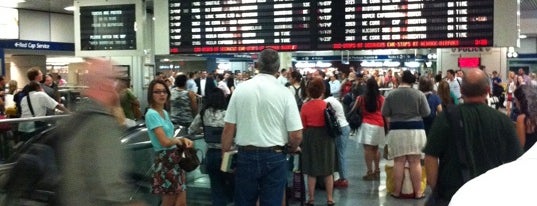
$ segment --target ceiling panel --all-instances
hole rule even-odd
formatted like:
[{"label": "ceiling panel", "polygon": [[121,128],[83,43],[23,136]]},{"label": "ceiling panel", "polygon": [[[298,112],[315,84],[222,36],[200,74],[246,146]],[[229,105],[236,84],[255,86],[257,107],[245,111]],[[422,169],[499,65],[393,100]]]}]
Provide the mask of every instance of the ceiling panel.
[{"label": "ceiling panel", "polygon": [[537,10],[537,0],[522,0],[520,6],[521,11],[530,11]]},{"label": "ceiling panel", "polygon": [[74,12],[64,10],[65,7],[74,5],[73,4],[73,0],[27,0],[23,3],[19,3],[17,7],[18,8],[25,9],[42,11],[58,13],[72,14]]}]

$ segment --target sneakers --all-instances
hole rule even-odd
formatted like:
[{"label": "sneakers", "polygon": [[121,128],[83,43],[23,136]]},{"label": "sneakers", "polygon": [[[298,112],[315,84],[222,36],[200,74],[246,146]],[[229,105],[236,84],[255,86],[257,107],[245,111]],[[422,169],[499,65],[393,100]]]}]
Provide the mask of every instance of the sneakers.
[{"label": "sneakers", "polygon": [[348,181],[349,180],[343,179],[339,179],[335,181],[334,184],[334,188],[347,188],[349,184]]}]

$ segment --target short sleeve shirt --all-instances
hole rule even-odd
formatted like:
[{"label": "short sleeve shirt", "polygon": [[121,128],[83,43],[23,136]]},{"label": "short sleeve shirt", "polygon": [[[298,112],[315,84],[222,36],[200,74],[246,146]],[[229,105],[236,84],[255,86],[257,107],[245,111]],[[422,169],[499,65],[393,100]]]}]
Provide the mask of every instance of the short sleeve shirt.
[{"label": "short sleeve shirt", "polygon": [[164,130],[166,137],[170,139],[175,138],[173,137],[174,131],[174,127],[169,117],[168,113],[164,109],[164,118],[155,110],[150,108],[145,115],[145,120],[146,126],[148,130],[148,134],[150,138],[152,144],[155,151],[159,151],[176,148],[174,147],[176,146],[169,147],[171,148],[166,148],[161,145],[154,132],[154,129],[160,127]]},{"label": "short sleeve shirt", "polygon": [[[47,109],[54,109],[59,103],[53,99],[44,92],[40,91],[34,91],[29,93],[29,95],[23,97],[20,104],[22,109],[21,113],[21,117],[25,118],[26,117],[31,117],[33,116],[29,107],[28,103],[27,98],[30,97],[30,102],[31,102],[35,117],[46,116]],[[35,130],[34,122],[20,122],[18,130],[24,132],[31,132]]]},{"label": "short sleeve shirt", "polygon": [[[459,107],[463,123],[467,142],[469,143],[467,155],[469,160],[467,164],[472,165],[470,171],[472,177],[480,175],[488,170],[500,165],[514,160],[521,155],[521,148],[517,138],[513,124],[506,115],[499,112],[491,108],[484,104],[463,104]],[[443,111],[434,121],[427,139],[427,143],[423,151],[425,154],[439,158],[439,165],[437,187],[442,197],[448,200],[463,184],[456,144],[452,134],[453,130]]]},{"label": "short sleeve shirt", "polygon": [[226,123],[236,124],[236,130],[235,143],[240,146],[251,145],[261,147],[267,147],[280,145],[285,145],[288,141],[288,132],[303,129],[295,99],[291,92],[272,75],[264,74],[258,74],[252,79],[238,85],[232,96],[224,119]]}]

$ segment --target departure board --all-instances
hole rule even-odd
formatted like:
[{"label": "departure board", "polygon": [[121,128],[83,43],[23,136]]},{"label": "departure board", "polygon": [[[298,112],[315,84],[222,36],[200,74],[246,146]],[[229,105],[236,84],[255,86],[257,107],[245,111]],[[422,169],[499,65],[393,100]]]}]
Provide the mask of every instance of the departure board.
[{"label": "departure board", "polygon": [[124,5],[90,6],[80,7],[80,38],[81,50],[135,50],[136,48],[135,14],[135,4],[126,4]]},{"label": "departure board", "polygon": [[169,0],[170,53],[202,53],[253,52],[269,47],[282,51],[341,50],[416,48],[465,47],[481,47],[493,45],[493,20],[494,0],[469,0],[465,1],[435,0],[336,0],[332,1],[278,0],[233,0],[211,1],[189,0]]}]

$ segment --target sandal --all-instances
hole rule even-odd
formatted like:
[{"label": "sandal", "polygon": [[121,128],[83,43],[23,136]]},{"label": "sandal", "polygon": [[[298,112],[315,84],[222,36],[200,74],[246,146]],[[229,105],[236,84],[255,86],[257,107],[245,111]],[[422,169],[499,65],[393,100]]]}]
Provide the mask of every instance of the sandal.
[{"label": "sandal", "polygon": [[399,195],[395,195],[397,194],[390,193],[389,195],[392,197],[397,199],[401,199],[402,197]]},{"label": "sandal", "polygon": [[334,206],[335,204],[335,202],[333,201],[327,201],[327,206]]},{"label": "sandal", "polygon": [[415,196],[414,199],[424,199],[425,198],[425,194],[421,194],[421,196]]},{"label": "sandal", "polygon": [[305,205],[308,206],[314,206],[313,202],[314,204],[314,200],[310,200],[306,202]]}]

